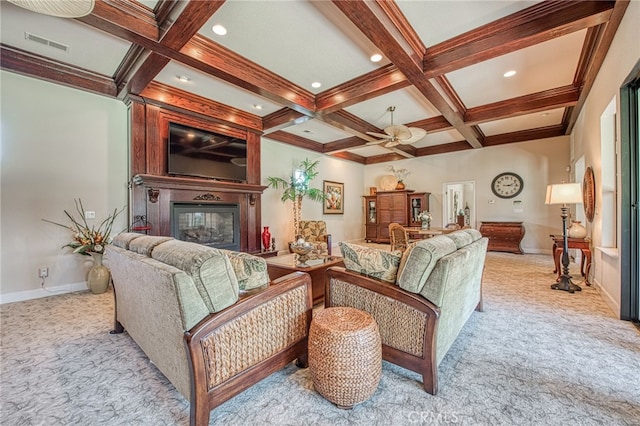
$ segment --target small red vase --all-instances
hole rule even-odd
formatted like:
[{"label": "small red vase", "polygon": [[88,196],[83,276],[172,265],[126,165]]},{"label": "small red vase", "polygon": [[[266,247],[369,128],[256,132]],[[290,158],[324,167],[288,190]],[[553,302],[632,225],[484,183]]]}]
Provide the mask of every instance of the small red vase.
[{"label": "small red vase", "polygon": [[271,235],[269,231],[269,227],[265,226],[263,231],[261,235],[263,247],[264,252],[265,251],[269,251],[271,242]]}]

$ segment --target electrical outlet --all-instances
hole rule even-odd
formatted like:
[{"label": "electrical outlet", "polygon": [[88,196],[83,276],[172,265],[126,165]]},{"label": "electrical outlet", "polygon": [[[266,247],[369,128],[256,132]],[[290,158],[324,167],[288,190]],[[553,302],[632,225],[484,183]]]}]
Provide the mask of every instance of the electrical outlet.
[{"label": "electrical outlet", "polygon": [[48,268],[46,267],[43,267],[39,268],[39,276],[40,278],[44,278],[48,277]]},{"label": "electrical outlet", "polygon": [[95,211],[85,211],[84,216],[85,214],[85,219],[95,219]]}]

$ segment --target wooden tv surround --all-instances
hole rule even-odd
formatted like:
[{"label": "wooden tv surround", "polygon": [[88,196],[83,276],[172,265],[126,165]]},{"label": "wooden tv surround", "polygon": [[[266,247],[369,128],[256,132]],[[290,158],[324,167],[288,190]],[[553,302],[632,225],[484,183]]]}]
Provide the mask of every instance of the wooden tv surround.
[{"label": "wooden tv surround", "polygon": [[[266,186],[260,186],[260,148],[261,122],[252,121],[249,117],[240,117],[241,124],[227,122],[213,117],[209,118],[184,110],[178,113],[175,107],[170,105],[156,105],[152,99],[129,97],[129,107],[131,122],[131,167],[130,171],[132,203],[132,222],[143,216],[152,228],[146,232],[150,235],[171,235],[171,221],[170,212],[172,203],[216,204],[238,204],[240,214],[240,251],[252,253],[261,253],[261,196]],[[167,170],[169,127],[170,122],[240,138],[247,141],[247,183],[239,183],[209,179],[169,176]]]},{"label": "wooden tv surround", "polygon": [[481,234],[489,239],[488,246],[488,251],[496,251],[509,252],[519,254],[524,254],[520,245],[525,233],[525,229],[522,222],[489,222],[483,221],[480,228]]}]

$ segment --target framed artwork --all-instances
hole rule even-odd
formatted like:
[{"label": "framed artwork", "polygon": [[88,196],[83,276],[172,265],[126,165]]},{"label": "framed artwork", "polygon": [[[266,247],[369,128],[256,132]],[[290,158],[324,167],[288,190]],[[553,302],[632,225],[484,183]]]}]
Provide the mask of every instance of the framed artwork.
[{"label": "framed artwork", "polygon": [[329,181],[323,181],[323,190],[326,195],[326,198],[324,202],[323,213],[326,214],[344,214],[344,183],[335,182]]}]

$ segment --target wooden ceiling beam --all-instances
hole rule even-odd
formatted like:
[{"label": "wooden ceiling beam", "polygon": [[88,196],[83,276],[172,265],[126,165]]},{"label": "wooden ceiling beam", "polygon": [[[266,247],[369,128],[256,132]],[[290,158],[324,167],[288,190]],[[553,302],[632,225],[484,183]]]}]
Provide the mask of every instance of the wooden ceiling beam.
[{"label": "wooden ceiling beam", "polygon": [[564,132],[562,124],[544,127],[495,135],[485,137],[485,146],[494,146],[527,141],[550,138],[553,137],[564,136]]},{"label": "wooden ceiling beam", "polygon": [[88,91],[94,93],[111,97],[115,97],[117,89],[115,82],[109,77],[70,66],[57,61],[53,61],[39,55],[34,54],[2,44],[0,44],[0,68],[20,74],[63,85],[74,88]]},{"label": "wooden ceiling beam", "polygon": [[614,8],[615,1],[574,1],[556,0],[542,2],[518,12],[428,48],[425,55],[423,67],[426,77],[430,78],[447,73],[558,37],[607,22]]},{"label": "wooden ceiling beam", "polygon": [[629,4],[629,0],[616,0],[610,19],[604,26],[604,31],[599,32],[598,41],[593,43],[593,47],[589,51],[583,50],[579,63],[586,62],[589,64],[578,69],[585,69],[579,98],[577,103],[563,122],[565,133],[570,134],[573,128],[592,87],[609,49],[627,8]]},{"label": "wooden ceiling beam", "polygon": [[540,92],[526,95],[469,109],[464,116],[465,121],[468,125],[508,118],[558,108],[573,106],[577,103],[580,93],[579,88],[569,85]]},{"label": "wooden ceiling beam", "polygon": [[262,132],[262,121],[261,117],[249,113],[242,110],[225,105],[197,95],[156,82],[152,82],[144,89],[140,95],[145,98],[155,101],[159,104],[164,105],[169,105],[180,108],[185,110],[226,121],[235,125],[256,131]]},{"label": "wooden ceiling beam", "polygon": [[342,84],[321,93],[316,96],[316,112],[320,114],[327,114],[388,93],[410,86],[411,84],[400,70],[394,64],[389,64],[374,71],[355,78]]},{"label": "wooden ceiling beam", "polygon": [[323,144],[315,141],[286,132],[282,131],[277,131],[265,136],[270,139],[281,142],[301,148],[321,153],[323,153]]},{"label": "wooden ceiling beam", "polygon": [[[411,49],[411,40],[407,41],[397,27],[399,20],[407,21],[401,14],[383,1],[376,3],[360,1],[346,1],[334,0],[334,4],[346,15],[363,34],[373,42],[387,58],[389,58],[426,99],[443,115],[474,148],[478,148],[482,146],[477,134],[464,123],[461,113],[455,111],[438,91],[424,75],[421,62],[416,64],[415,55],[420,53]],[[410,26],[407,22],[403,27],[403,32]]]},{"label": "wooden ceiling beam", "polygon": [[266,134],[289,127],[307,121],[312,118],[289,108],[283,108],[268,115],[262,118],[263,128],[264,133]]}]

